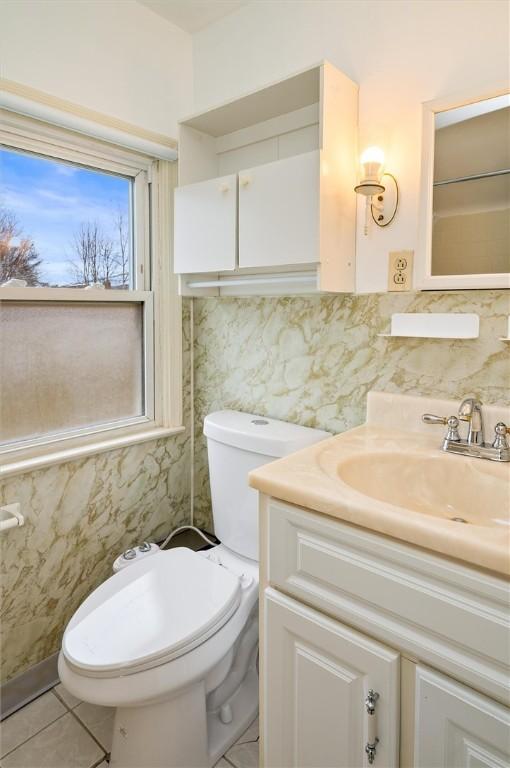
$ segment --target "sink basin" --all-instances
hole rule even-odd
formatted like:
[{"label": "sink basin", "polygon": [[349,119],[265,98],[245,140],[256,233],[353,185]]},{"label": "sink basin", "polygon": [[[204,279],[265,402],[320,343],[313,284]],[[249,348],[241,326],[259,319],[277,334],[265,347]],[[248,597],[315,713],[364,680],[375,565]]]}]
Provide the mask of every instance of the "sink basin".
[{"label": "sink basin", "polygon": [[337,465],[337,475],[347,485],[366,496],[392,505],[435,517],[485,527],[510,526],[510,489],[507,476],[502,473],[500,467],[483,460],[440,455],[381,452],[365,452],[361,454],[348,456]]},{"label": "sink basin", "polygon": [[[372,393],[367,414],[367,423],[266,465],[250,473],[250,485],[269,497],[378,533],[505,576],[510,577],[510,464],[446,453],[441,450],[444,428],[422,426],[420,419],[423,412],[454,413],[455,403],[394,395]],[[510,409],[495,407],[488,414],[492,420],[486,428],[491,435],[498,420],[510,424]]]}]

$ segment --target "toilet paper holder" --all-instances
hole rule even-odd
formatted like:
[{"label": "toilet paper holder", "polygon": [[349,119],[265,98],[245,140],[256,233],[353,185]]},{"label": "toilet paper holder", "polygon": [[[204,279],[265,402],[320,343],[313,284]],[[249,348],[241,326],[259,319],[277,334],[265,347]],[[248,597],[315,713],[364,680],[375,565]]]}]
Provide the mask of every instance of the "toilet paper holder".
[{"label": "toilet paper holder", "polygon": [[0,532],[15,527],[19,527],[24,525],[24,517],[20,511],[21,506],[19,502],[0,506]]}]

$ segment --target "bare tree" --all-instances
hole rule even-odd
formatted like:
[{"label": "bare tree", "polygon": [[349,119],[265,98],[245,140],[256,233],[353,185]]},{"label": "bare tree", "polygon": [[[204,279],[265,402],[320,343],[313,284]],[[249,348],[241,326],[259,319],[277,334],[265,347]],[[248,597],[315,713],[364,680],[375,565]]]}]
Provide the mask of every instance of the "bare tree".
[{"label": "bare tree", "polygon": [[0,284],[14,278],[25,280],[29,286],[35,286],[40,284],[40,274],[39,269],[42,262],[31,238],[22,236],[17,219],[14,213],[2,206],[0,210]]},{"label": "bare tree", "polygon": [[101,282],[104,284],[105,288],[112,288],[112,282],[116,279],[117,259],[114,250],[114,243],[109,237],[103,237],[100,242],[100,251],[99,255],[100,261],[100,266]]},{"label": "bare tree", "polygon": [[115,277],[116,263],[116,256],[114,252],[114,244],[110,237],[104,235],[97,222],[86,222],[81,225],[73,240],[74,258],[70,260],[70,268],[75,281],[79,285],[88,285],[101,282],[106,288],[110,288]]},{"label": "bare tree", "polygon": [[117,233],[118,243],[118,247],[116,256],[118,271],[118,276],[121,288],[129,288],[130,266],[129,229],[129,226],[123,213],[119,210],[115,219],[115,229]]}]

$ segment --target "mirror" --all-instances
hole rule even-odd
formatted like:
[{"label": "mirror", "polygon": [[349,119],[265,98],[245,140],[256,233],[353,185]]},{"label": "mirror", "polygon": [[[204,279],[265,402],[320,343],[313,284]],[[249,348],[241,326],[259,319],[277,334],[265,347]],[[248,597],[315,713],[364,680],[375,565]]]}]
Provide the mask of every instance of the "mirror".
[{"label": "mirror", "polygon": [[454,276],[499,275],[510,272],[510,95],[507,94],[434,113],[434,147],[430,276]]}]

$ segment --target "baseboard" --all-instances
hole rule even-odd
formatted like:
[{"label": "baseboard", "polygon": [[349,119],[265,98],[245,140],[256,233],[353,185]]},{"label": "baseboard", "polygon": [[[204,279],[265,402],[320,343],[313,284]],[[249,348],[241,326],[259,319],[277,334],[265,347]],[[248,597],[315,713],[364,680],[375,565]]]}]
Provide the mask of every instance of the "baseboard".
[{"label": "baseboard", "polygon": [[57,666],[58,652],[57,652],[0,686],[0,720],[4,719],[39,696],[55,686],[59,681]]}]

